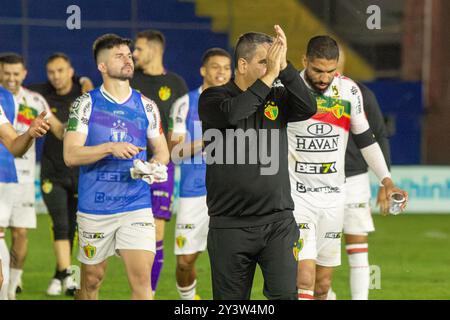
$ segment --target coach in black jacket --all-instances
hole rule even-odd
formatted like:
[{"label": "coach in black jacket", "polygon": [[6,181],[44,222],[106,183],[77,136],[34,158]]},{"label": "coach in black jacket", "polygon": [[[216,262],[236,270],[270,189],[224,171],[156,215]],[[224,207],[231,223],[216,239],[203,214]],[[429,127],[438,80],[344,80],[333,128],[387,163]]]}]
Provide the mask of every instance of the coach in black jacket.
[{"label": "coach in black jacket", "polygon": [[[210,228],[208,236],[208,250],[211,264],[214,299],[249,299],[256,265],[260,265],[265,280],[264,293],[268,299],[297,299],[296,278],[297,264],[294,253],[301,247],[298,242],[299,234],[293,215],[294,204],[291,198],[288,168],[288,154],[286,126],[289,121],[299,121],[309,119],[316,111],[316,104],[293,66],[286,61],[287,42],[283,30],[275,25],[276,39],[261,33],[246,33],[239,38],[235,51],[236,77],[225,85],[207,89],[201,94],[199,102],[199,115],[202,122],[207,161],[206,180],[208,209],[210,217]],[[277,77],[283,85],[272,85]]]}]

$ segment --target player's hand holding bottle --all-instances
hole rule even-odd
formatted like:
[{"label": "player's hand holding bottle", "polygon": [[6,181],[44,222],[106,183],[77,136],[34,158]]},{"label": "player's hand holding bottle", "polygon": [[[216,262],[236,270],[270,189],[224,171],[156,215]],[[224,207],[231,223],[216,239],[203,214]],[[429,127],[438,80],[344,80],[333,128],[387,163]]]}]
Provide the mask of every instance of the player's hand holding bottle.
[{"label": "player's hand holding bottle", "polygon": [[389,213],[395,215],[400,213],[404,211],[406,207],[408,199],[408,193],[405,191],[395,186],[391,178],[385,178],[382,182],[385,190],[386,196],[389,202],[388,208],[390,209],[383,212],[381,212],[385,215]]}]

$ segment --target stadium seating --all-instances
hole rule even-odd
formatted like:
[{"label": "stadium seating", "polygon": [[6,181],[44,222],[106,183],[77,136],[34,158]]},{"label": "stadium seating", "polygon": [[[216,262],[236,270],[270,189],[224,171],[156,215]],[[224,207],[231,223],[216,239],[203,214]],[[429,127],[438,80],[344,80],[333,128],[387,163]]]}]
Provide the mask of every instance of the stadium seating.
[{"label": "stadium seating", "polygon": [[[287,35],[289,48],[289,58],[297,67],[301,67],[301,56],[305,51],[308,40],[313,36],[320,34],[334,34],[327,30],[323,23],[313,15],[307,7],[297,0],[262,0],[258,1],[238,0],[218,0],[214,1],[204,0],[196,0],[196,11],[199,16],[212,18],[212,27],[215,32],[228,32],[231,47],[241,33],[253,30],[273,34],[273,24],[280,24],[284,29]],[[374,70],[363,58],[349,48],[338,36],[334,35],[343,45],[344,49],[347,54],[348,65],[347,74],[355,79],[366,81],[374,79]],[[233,15],[230,19],[230,11]]]},{"label": "stadium seating", "polygon": [[165,64],[168,69],[173,70],[182,75],[186,80],[190,89],[200,85],[201,77],[198,70],[202,53],[208,48],[214,46],[228,48],[227,34],[212,32],[209,18],[200,18],[195,15],[195,7],[193,3],[175,0],[153,1],[144,0],[122,1],[100,0],[96,1],[82,0],[76,2],[81,11],[81,30],[70,30],[70,37],[66,25],[66,21],[70,14],[66,13],[67,8],[74,3],[69,0],[44,0],[42,1],[27,1],[23,9],[20,1],[8,2],[8,6],[4,6],[1,13],[2,25],[0,29],[0,52],[13,51],[20,53],[27,59],[29,71],[27,83],[34,83],[46,80],[44,64],[45,59],[52,53],[56,51],[61,51],[66,53],[72,58],[74,66],[78,74],[91,76],[96,84],[101,81],[91,54],[92,42],[100,35],[106,33],[116,33],[123,36],[132,37],[137,31],[149,28],[159,29],[164,33],[167,39],[167,49],[165,57]]}]

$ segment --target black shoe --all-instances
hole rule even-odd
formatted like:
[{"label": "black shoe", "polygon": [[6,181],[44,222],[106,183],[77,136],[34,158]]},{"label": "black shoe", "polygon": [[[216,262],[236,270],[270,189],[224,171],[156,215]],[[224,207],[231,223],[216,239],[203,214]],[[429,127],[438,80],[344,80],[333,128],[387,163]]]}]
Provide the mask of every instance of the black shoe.
[{"label": "black shoe", "polygon": [[16,294],[18,294],[22,293],[23,289],[22,289],[21,285],[18,285],[16,289]]}]

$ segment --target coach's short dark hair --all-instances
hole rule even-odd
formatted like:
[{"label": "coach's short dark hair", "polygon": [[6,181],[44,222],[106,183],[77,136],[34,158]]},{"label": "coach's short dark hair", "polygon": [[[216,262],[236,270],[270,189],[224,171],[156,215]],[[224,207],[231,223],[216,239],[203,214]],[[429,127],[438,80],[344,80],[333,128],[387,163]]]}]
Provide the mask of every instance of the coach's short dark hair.
[{"label": "coach's short dark hair", "polygon": [[148,40],[149,41],[153,41],[157,42],[161,45],[164,50],[166,42],[163,33],[157,30],[150,29],[148,30],[140,31],[136,36],[137,39],[142,38],[144,38]]},{"label": "coach's short dark hair", "polygon": [[235,49],[235,65],[237,68],[239,59],[243,58],[248,61],[252,59],[257,46],[266,43],[273,44],[273,38],[267,34],[255,32],[250,32],[244,34],[240,36],[237,42]]},{"label": "coach's short dark hair", "polygon": [[104,34],[96,39],[94,42],[93,47],[93,52],[95,60],[97,63],[97,59],[100,52],[106,49],[110,49],[123,45],[130,47],[130,46],[132,42],[130,39],[124,38],[121,37],[115,34]]},{"label": "coach's short dark hair", "polygon": [[11,52],[9,53],[5,53],[1,55],[0,56],[0,63],[5,64],[21,64],[25,67],[26,67],[24,58],[20,55],[16,53]]},{"label": "coach's short dark hair", "polygon": [[216,47],[206,50],[202,57],[201,61],[201,65],[204,66],[208,61],[211,57],[216,56],[221,56],[229,58],[231,62],[231,55],[225,50],[221,48]]},{"label": "coach's short dark hair", "polygon": [[68,63],[70,65],[71,65],[71,61],[69,57],[65,54],[61,52],[55,52],[48,57],[46,61],[46,65],[47,65],[57,59],[62,59]]},{"label": "coach's short dark hair", "polygon": [[317,59],[315,58],[330,60],[339,60],[339,48],[337,42],[332,38],[326,35],[321,35],[311,38],[308,43],[306,55],[308,59]]}]

